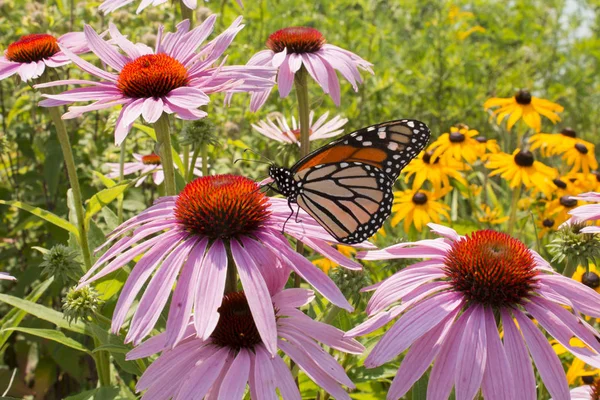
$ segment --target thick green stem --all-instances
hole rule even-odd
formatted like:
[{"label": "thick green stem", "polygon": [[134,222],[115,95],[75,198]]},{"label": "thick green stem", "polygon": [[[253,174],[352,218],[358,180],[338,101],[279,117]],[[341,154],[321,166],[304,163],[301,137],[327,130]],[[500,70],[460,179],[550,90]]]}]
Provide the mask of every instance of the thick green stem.
[{"label": "thick green stem", "polygon": [[159,120],[154,123],[154,127],[158,144],[161,161],[164,173],[165,195],[170,196],[176,195],[175,174],[171,142],[169,122],[167,113],[163,113],[159,119]]},{"label": "thick green stem", "polygon": [[[121,144],[120,150],[119,169],[119,183],[122,183],[124,180],[124,169],[126,149],[126,142],[127,138],[125,138]],[[124,196],[125,195],[121,194],[118,199],[118,224],[120,225],[123,221],[123,210]]]},{"label": "thick green stem", "polygon": [[[104,351],[100,351],[94,354],[94,359],[97,371],[100,386],[111,386],[110,371],[110,360],[108,352]],[[95,347],[99,347],[101,344],[98,339],[94,338],[94,343]]]},{"label": "thick green stem", "polygon": [[195,146],[194,150],[188,170],[187,174],[186,181],[189,182],[193,179],[194,175],[194,171],[197,159],[199,155],[200,150],[200,146]]},{"label": "thick green stem", "polygon": [[207,145],[208,144],[204,143],[201,146],[201,154],[202,160],[201,158],[202,168],[202,175],[204,176],[208,176],[208,150]]},{"label": "thick green stem", "polygon": [[188,19],[190,22],[190,26],[193,26],[194,20],[194,10],[190,9],[186,6],[185,5],[182,0],[180,0],[179,3],[181,12],[182,20]]},{"label": "thick green stem", "polygon": [[79,243],[81,247],[83,259],[86,271],[90,269],[92,265],[91,253],[89,247],[85,224],[84,211],[80,186],[70,141],[64,121],[62,120],[59,108],[51,106],[48,110],[56,129],[58,138],[63,154],[73,195],[74,204],[77,220],[77,224],[79,235]]},{"label": "thick green stem", "polygon": [[227,270],[225,288],[225,294],[237,292],[237,273],[236,268],[231,251],[229,245],[227,245],[227,259],[228,257]]},{"label": "thick green stem", "polygon": [[[309,106],[308,91],[307,72],[304,66],[302,66],[295,75],[294,83],[298,104],[298,111],[300,130],[300,157],[303,157],[310,153],[310,137],[309,114],[310,113]],[[304,248],[304,244],[298,240],[296,247],[296,251],[301,254],[303,254]],[[296,273],[294,280],[294,287],[300,287],[300,276]]]},{"label": "thick green stem", "polygon": [[571,278],[577,269],[577,263],[572,262],[571,263],[567,257],[565,260],[565,267],[562,273],[565,276]]},{"label": "thick green stem", "polygon": [[520,198],[522,187],[520,183],[513,191],[513,197],[511,203],[510,215],[508,223],[507,233],[512,236],[516,223],[516,219],[518,206],[518,202]]},{"label": "thick green stem", "polygon": [[190,146],[187,144],[182,146],[183,158],[182,162],[183,162],[184,171],[182,171],[182,176],[187,178],[190,165],[189,166]]}]

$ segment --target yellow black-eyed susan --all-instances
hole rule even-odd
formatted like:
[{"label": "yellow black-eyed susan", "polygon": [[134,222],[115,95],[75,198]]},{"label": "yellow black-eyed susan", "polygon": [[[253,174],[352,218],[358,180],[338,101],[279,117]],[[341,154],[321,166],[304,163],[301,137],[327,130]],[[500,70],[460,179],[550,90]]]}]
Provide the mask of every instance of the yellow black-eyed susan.
[{"label": "yellow black-eyed susan", "polygon": [[431,222],[440,223],[442,217],[447,220],[451,219],[448,213],[450,207],[438,200],[452,190],[452,186],[438,191],[412,190],[411,189],[394,193],[394,204],[392,208],[393,216],[391,220],[391,225],[395,226],[402,220],[404,229],[407,233],[412,225],[416,230],[420,232],[427,223]]},{"label": "yellow black-eyed susan", "polygon": [[433,151],[424,151],[415,159],[411,163],[405,167],[404,172],[406,173],[405,182],[408,183],[411,178],[413,178],[412,189],[417,190],[421,188],[426,181],[430,182],[434,190],[439,190],[443,187],[450,187],[450,182],[449,178],[453,178],[464,185],[468,184],[460,172],[467,168],[464,163],[457,161],[453,158],[440,157],[432,159]]}]

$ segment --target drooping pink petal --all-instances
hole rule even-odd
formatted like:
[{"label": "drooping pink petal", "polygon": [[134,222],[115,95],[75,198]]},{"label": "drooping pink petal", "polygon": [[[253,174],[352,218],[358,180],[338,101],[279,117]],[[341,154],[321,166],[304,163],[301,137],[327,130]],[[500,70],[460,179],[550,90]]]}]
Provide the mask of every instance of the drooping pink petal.
[{"label": "drooping pink petal", "polygon": [[482,384],[482,392],[487,400],[511,400],[515,399],[515,393],[521,393],[514,390],[514,379],[508,359],[499,335],[498,330],[493,312],[490,308],[485,308],[484,313],[486,334],[487,352],[487,359]]},{"label": "drooping pink petal", "polygon": [[255,398],[260,399],[276,399],[276,394],[275,373],[271,361],[271,356],[263,346],[255,346],[255,352],[253,374],[253,388],[256,394]]},{"label": "drooping pink petal", "polygon": [[[191,251],[182,269],[172,298],[168,316],[166,329],[167,337],[166,346],[170,348],[181,340],[187,328],[187,324],[190,319],[195,298],[196,289],[201,283],[201,272],[202,260],[204,256],[208,242],[207,238],[202,238]],[[208,308],[200,308],[202,312],[195,315],[195,321],[203,317]],[[202,339],[207,339],[209,338],[198,335]]]},{"label": "drooping pink petal", "polygon": [[439,352],[444,341],[447,336],[457,314],[459,313],[457,309],[444,320],[431,330],[425,334],[414,343],[404,358],[388,391],[387,399],[398,399],[402,397],[425,372]]},{"label": "drooping pink petal", "polygon": [[383,364],[389,361],[408,348],[412,343],[437,325],[462,304],[462,299],[457,293],[445,293],[436,295],[417,304],[403,315],[385,334],[382,339],[378,342],[364,362],[365,366],[372,368]]},{"label": "drooping pink petal", "polygon": [[292,88],[294,80],[294,74],[291,70],[289,63],[289,54],[285,60],[280,67],[278,73],[277,81],[279,93],[281,98],[284,98],[288,96]]},{"label": "drooping pink petal", "polygon": [[521,334],[515,325],[508,311],[501,309],[501,316],[504,335],[504,347],[508,362],[512,373],[514,388],[514,392],[523,396],[523,400],[537,400],[535,377],[527,348]]},{"label": "drooping pink petal", "polygon": [[177,394],[174,398],[174,400],[202,399],[209,390],[214,382],[220,374],[223,367],[228,358],[228,354],[231,350],[227,348],[218,348],[211,356],[203,360],[202,364],[197,364],[192,370],[186,380]]},{"label": "drooping pink petal", "polygon": [[159,119],[163,112],[163,103],[162,99],[158,98],[149,97],[144,100],[142,107],[141,114],[146,122],[151,123],[155,123]]},{"label": "drooping pink petal", "polygon": [[253,318],[264,345],[271,354],[275,355],[277,351],[277,332],[275,315],[269,292],[265,282],[262,276],[253,261],[244,248],[235,241],[230,244],[232,253]]},{"label": "drooping pink petal", "polygon": [[526,344],[536,365],[540,375],[545,385],[554,399],[561,400],[565,400],[569,399],[569,389],[566,377],[565,372],[559,359],[545,337],[533,323],[520,310],[514,309],[513,313],[519,325],[521,331],[525,339]]},{"label": "drooping pink petal", "polygon": [[247,349],[242,348],[236,356],[225,377],[221,385],[218,398],[221,400],[242,400],[244,394],[250,371],[250,356]]},{"label": "drooping pink petal", "polygon": [[282,358],[277,355],[270,361],[272,362],[274,373],[275,371],[276,384],[283,398],[287,400],[301,400],[301,396],[290,371],[288,365],[286,365]]},{"label": "drooping pink petal", "polygon": [[484,374],[487,356],[487,342],[484,311],[482,306],[476,304],[466,324],[463,337],[458,352],[455,376],[456,398],[468,400],[473,399],[479,390]]},{"label": "drooping pink petal", "polygon": [[[127,353],[126,360],[132,360],[149,357],[154,354],[164,351],[168,351],[166,345],[167,336],[165,331],[146,340]],[[192,323],[188,323],[184,332],[182,343],[190,341],[186,339],[194,339],[196,347],[200,347],[202,341],[195,338],[195,330]]]},{"label": "drooping pink petal", "polygon": [[443,343],[439,353],[435,360],[430,376],[427,392],[427,400],[448,400],[455,381],[455,377],[456,365],[459,354],[458,350],[462,339],[467,322],[474,309],[468,308],[458,319],[451,328],[446,339]]},{"label": "drooping pink petal", "polygon": [[545,274],[540,276],[540,280],[553,289],[553,290],[569,299],[579,310],[589,316],[600,318],[600,294],[599,294],[591,288],[572,279],[556,274]]},{"label": "drooping pink petal", "polygon": [[211,246],[203,260],[198,260],[197,268],[199,272],[198,278],[195,282],[195,299],[194,308],[196,311],[194,321],[199,338],[208,339],[213,332],[219,320],[219,314],[217,310],[221,305],[225,288],[227,269],[227,253],[224,245],[221,240],[217,240]]},{"label": "drooping pink petal", "polygon": [[90,48],[102,61],[110,66],[115,70],[120,72],[129,60],[117,51],[100,37],[90,25],[84,25],[84,32]]}]

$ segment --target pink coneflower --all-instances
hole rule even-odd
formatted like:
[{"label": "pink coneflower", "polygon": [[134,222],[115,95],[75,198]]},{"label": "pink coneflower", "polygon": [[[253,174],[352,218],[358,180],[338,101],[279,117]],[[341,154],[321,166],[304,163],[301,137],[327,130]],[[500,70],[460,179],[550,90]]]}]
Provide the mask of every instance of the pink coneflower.
[{"label": "pink coneflower", "polygon": [[74,54],[80,54],[89,51],[85,37],[83,32],[73,32],[60,36],[58,39],[51,35],[47,34],[31,34],[23,36],[17,41],[10,44],[2,57],[0,57],[0,80],[4,79],[18,73],[23,81],[28,81],[40,77],[44,72],[47,67],[55,68],[69,64],[71,61],[63,50],[66,49]]},{"label": "pink coneflower", "polygon": [[[168,339],[166,333],[153,337],[128,353],[127,359],[138,359],[162,351],[160,355],[143,374],[136,386],[137,391],[147,390],[141,398],[145,399],[166,398],[183,399],[216,399],[243,400],[247,383],[252,399],[258,400],[279,398],[276,389],[285,400],[302,399],[289,368],[277,352],[271,353],[260,333],[248,300],[243,292],[231,292],[224,297],[219,310],[218,322],[212,335],[204,339],[196,337],[193,326],[188,327],[181,342],[171,350],[167,344]],[[313,320],[298,309],[312,300],[314,292],[304,289],[288,289],[276,292],[265,300],[277,318],[276,327],[277,349],[288,356],[318,385],[338,400],[350,398],[342,386],[355,387],[335,358],[322,348],[320,343],[346,353],[361,354],[365,348],[355,340],[344,337],[344,332],[331,326]]]},{"label": "pink coneflower", "polygon": [[[144,155],[133,153],[133,156],[136,161],[124,163],[124,175],[128,175],[139,172],[141,174],[152,172],[153,180],[156,185],[160,185],[164,180],[164,172],[161,163],[160,155],[153,153]],[[110,168],[110,172],[106,176],[112,179],[119,178],[120,174],[120,163],[104,163],[106,167]],[[193,171],[194,175],[198,176],[202,176],[201,168],[202,160],[198,158]],[[148,176],[146,175],[137,180],[135,187],[141,186]],[[178,168],[176,164],[174,168]]]},{"label": "pink coneflower", "polygon": [[[292,115],[291,122],[291,128],[282,114],[275,117],[276,124],[271,118],[258,122],[258,125],[252,124],[252,127],[257,131],[267,137],[283,143],[295,144],[300,145],[300,130],[295,118]],[[342,126],[347,123],[348,119],[342,118],[338,115],[328,121],[329,112],[324,113],[313,125],[314,111],[311,111],[309,115],[310,135],[310,140],[317,140],[336,136],[343,132]]]},{"label": "pink coneflower", "polygon": [[105,41],[89,26],[85,25],[84,32],[90,48],[102,61],[115,70],[117,74],[100,69],[63,48],[66,55],[83,70],[101,79],[100,82],[81,80],[63,80],[35,86],[44,87],[72,84],[93,85],[75,89],[56,95],[43,95],[48,98],[40,102],[40,106],[51,107],[83,101],[96,101],[88,106],[71,106],[63,119],[75,118],[86,112],[109,108],[119,105],[123,106],[117,121],[115,131],[115,142],[118,146],[126,136],[135,120],[141,115],[148,123],[155,123],[164,112],[189,120],[201,119],[208,114],[197,108],[209,102],[208,94],[219,92],[244,92],[261,91],[272,86],[273,70],[265,67],[231,66],[215,65],[242,27],[241,17],[237,18],[229,28],[206,45],[197,53],[197,49],[212,32],[216,18],[213,14],[198,27],[190,31],[190,22],[186,20],[177,25],[177,32],[163,34],[164,26],[159,28],[157,43],[154,50],[143,44],[134,44],[128,40],[111,23],[109,30],[112,40],[126,55],[119,52]]},{"label": "pink coneflower", "polygon": [[[269,301],[264,280],[258,271],[265,268],[272,273],[293,270],[302,277],[333,303],[348,310],[353,309],[330,278],[308,260],[294,251],[282,233],[285,224],[285,232],[332,260],[347,268],[360,269],[361,265],[348,259],[328,244],[335,240],[306,213],[300,212],[298,218],[290,217],[287,200],[267,197],[259,191],[259,186],[248,178],[231,175],[218,175],[198,178],[187,185],[178,196],[159,198],[153,206],[118,227],[103,247],[117,240],[99,259],[81,280],[81,285],[88,284],[124,266],[136,257],[144,254],[133,269],[119,298],[113,318],[112,329],[117,333],[137,295],[155,270],[155,274],[150,280],[132,319],[126,341],[137,344],[151,331],[168,299],[174,283],[178,281],[171,303],[167,324],[168,345],[173,345],[181,339],[193,308],[197,310],[195,324],[197,335],[206,341],[212,333],[218,320],[218,309],[224,292],[228,262],[236,267],[244,290],[248,295],[249,305],[266,347],[273,353],[276,349],[275,316]],[[102,271],[92,275],[103,266]]]},{"label": "pink coneflower", "polygon": [[16,278],[7,273],[4,272],[0,272],[0,280],[16,280]]},{"label": "pink coneflower", "polygon": [[[592,383],[578,387],[571,390],[569,400],[600,400],[600,379],[594,380],[592,376]],[[549,400],[554,400],[553,398]]]},{"label": "pink coneflower", "polygon": [[[101,3],[99,10],[106,14],[116,10],[124,6],[135,2],[135,0],[106,0]],[[149,6],[157,6],[167,2],[169,0],[142,0],[137,8],[136,12],[138,15],[142,11]],[[192,9],[197,9],[197,0],[183,0],[182,2],[187,8]],[[242,0],[236,0],[239,6],[243,8]]]},{"label": "pink coneflower", "polygon": [[[336,105],[340,105],[340,89],[336,70],[340,72],[344,78],[350,82],[355,91],[359,91],[357,84],[363,82],[358,68],[368,71],[373,75],[372,64],[353,53],[331,44],[327,44],[325,38],[318,30],[308,27],[290,27],[276,31],[270,35],[266,43],[268,50],[260,51],[251,58],[247,65],[272,66],[278,69],[277,82],[281,98],[287,97],[291,90],[295,74],[303,65],[312,78],[320,85],[324,92],[330,95]],[[271,89],[251,95],[254,100],[261,104],[265,102]]]},{"label": "pink coneflower", "polygon": [[[361,253],[358,257],[367,260],[379,260],[416,257],[429,259],[409,266],[377,285],[366,311],[371,318],[348,333],[349,337],[362,335],[380,328],[395,318],[400,317],[373,348],[363,364],[370,368],[382,365],[408,350],[388,392],[387,399],[397,399],[403,396],[433,362],[427,392],[428,400],[448,399],[454,385],[457,400],[472,400],[481,389],[485,399],[536,399],[536,385],[530,355],[549,392],[557,400],[569,399],[569,389],[563,367],[545,336],[529,317],[533,317],[541,327],[577,357],[594,366],[600,366],[600,344],[597,331],[587,323],[580,313],[600,318],[600,295],[587,286],[556,273],[542,257],[518,240],[506,234],[489,230],[477,231],[467,236],[459,236],[453,229],[429,223],[432,230],[444,238],[399,244],[381,250]],[[570,344],[570,338],[580,338],[588,347],[575,347]],[[500,338],[499,329],[503,330],[503,342]]]},{"label": "pink coneflower", "polygon": [[[586,204],[575,208],[568,212],[572,217],[563,224],[579,223],[583,222],[600,220],[600,204]],[[596,203],[600,203],[600,193],[588,192],[575,196],[569,197],[574,200],[579,200]],[[600,226],[587,226],[580,229],[580,233],[600,233]]]}]

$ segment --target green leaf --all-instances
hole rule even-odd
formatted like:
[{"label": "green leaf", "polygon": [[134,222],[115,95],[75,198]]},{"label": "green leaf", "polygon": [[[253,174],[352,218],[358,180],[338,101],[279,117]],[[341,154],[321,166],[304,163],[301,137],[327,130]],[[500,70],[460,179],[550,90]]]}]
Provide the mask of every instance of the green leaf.
[{"label": "green leaf", "polygon": [[97,171],[93,171],[93,174],[100,179],[103,184],[108,188],[110,188],[116,185],[116,182],[112,179],[108,177]]},{"label": "green leaf", "polygon": [[83,322],[72,322],[71,324],[64,318],[64,314],[62,313],[47,307],[27,300],[1,293],[0,294],[0,301],[22,310],[38,318],[52,323],[58,327],[77,333],[91,335],[91,333]]},{"label": "green leaf", "polygon": [[107,351],[112,353],[116,353],[125,354],[132,350],[131,349],[131,348],[124,345],[114,344],[104,344],[106,345],[101,345],[92,350],[92,354],[101,351]]},{"label": "green leaf", "polygon": [[31,206],[19,201],[12,201],[0,200],[0,204],[16,207],[23,210],[27,211],[34,215],[39,217],[53,224],[74,234],[78,239],[79,234],[76,226],[64,219],[48,211],[44,210],[40,208]]},{"label": "green leaf", "polygon": [[47,329],[28,328],[18,327],[14,327],[5,329],[7,331],[16,331],[32,335],[46,339],[51,340],[64,345],[71,348],[90,354],[90,350],[80,343],[73,339],[68,337],[62,332],[57,330]]},{"label": "green leaf", "polygon": [[123,339],[122,337],[111,334],[101,327],[92,323],[89,326],[95,336],[102,345],[109,346],[116,346],[121,350],[117,351],[108,350],[116,363],[124,371],[137,376],[141,375],[142,372],[135,361],[127,361],[122,351],[122,348],[127,346],[123,343]]},{"label": "green leaf", "polygon": [[132,184],[128,182],[117,185],[110,188],[105,189],[97,193],[90,199],[88,203],[85,218],[87,224],[91,217],[100,211],[104,207],[114,200],[128,188]]},{"label": "green leaf", "polygon": [[[8,328],[9,328],[18,326],[23,319],[28,313],[18,308],[12,308],[0,321],[0,332]],[[25,299],[34,303],[41,297],[54,281],[54,277],[51,277],[34,287],[32,291]],[[7,331],[0,333],[0,349],[10,337],[11,332]]]},{"label": "green leaf", "polygon": [[101,387],[96,389],[86,391],[73,396],[66,397],[65,400],[111,400],[124,399],[124,397],[120,396],[120,387]]}]

